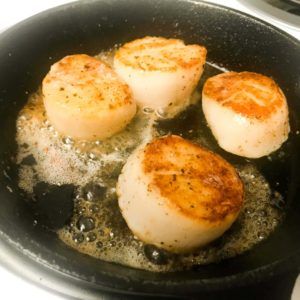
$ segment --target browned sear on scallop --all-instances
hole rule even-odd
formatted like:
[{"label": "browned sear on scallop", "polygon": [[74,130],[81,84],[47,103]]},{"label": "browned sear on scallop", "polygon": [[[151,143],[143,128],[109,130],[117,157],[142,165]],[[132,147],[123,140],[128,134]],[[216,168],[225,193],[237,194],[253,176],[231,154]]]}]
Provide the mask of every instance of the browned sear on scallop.
[{"label": "browned sear on scallop", "polygon": [[237,213],[241,209],[244,195],[242,183],[234,168],[227,162],[219,156],[201,147],[179,137],[175,136],[170,136],[154,141],[146,147],[143,165],[145,173],[151,174],[151,181],[149,189],[158,188],[161,195],[169,200],[169,205],[174,205],[183,213],[197,219],[206,220],[214,223],[222,220],[228,215]]},{"label": "browned sear on scallop", "polygon": [[270,78],[260,74],[251,72],[243,72],[239,73],[235,72],[227,72],[211,78],[205,83],[204,92],[209,97],[214,99],[224,106],[232,109],[236,112],[246,116],[247,117],[252,117],[262,119],[268,118],[275,111],[280,108],[285,104],[285,98],[277,84]]}]

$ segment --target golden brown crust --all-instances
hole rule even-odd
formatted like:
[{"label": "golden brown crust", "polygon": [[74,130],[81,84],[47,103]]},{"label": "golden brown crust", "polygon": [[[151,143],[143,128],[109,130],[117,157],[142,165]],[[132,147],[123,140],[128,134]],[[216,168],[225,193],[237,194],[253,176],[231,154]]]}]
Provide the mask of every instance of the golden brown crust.
[{"label": "golden brown crust", "polygon": [[46,98],[49,95],[55,95],[61,105],[67,105],[71,100],[73,105],[88,112],[89,106],[93,112],[95,107],[112,110],[127,104],[132,104],[132,97],[131,92],[127,84],[123,83],[111,68],[107,64],[100,60],[84,54],[68,55],[53,65],[50,71],[43,80],[43,93]]},{"label": "golden brown crust", "polygon": [[205,62],[207,50],[203,47],[198,45],[184,45],[183,41],[176,39],[168,39],[160,37],[145,37],[125,44],[115,53],[115,58],[125,65],[132,68],[147,71],[158,71],[171,72],[175,71],[179,68],[186,69],[192,68],[198,65],[202,66]]},{"label": "golden brown crust", "polygon": [[157,139],[148,144],[144,151],[143,168],[145,173],[150,176],[151,181],[148,187],[149,191],[157,188],[162,196],[169,201],[170,205],[174,206],[181,212],[187,216],[197,220],[202,220],[212,223],[218,223],[228,217],[236,216],[240,211],[243,201],[244,196],[243,185],[233,166],[217,155],[204,148],[194,144],[180,137],[172,135]]},{"label": "golden brown crust", "polygon": [[239,73],[235,72],[228,72],[209,78],[206,82],[203,89],[203,95],[211,99],[216,101],[226,107],[230,108],[236,112],[251,118],[264,119],[268,118],[274,112],[285,104],[285,97],[280,89],[274,81],[270,78],[260,74],[251,72],[243,72]]}]

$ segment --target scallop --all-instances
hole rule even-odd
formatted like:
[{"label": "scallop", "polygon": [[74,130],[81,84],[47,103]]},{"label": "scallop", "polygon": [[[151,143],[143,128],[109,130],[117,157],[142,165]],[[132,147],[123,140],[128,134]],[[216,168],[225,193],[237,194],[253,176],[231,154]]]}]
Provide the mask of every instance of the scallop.
[{"label": "scallop", "polygon": [[258,158],[267,155],[280,148],[283,143],[287,140],[290,129],[289,125],[288,110],[286,99],[282,91],[276,83],[270,78],[263,75],[251,72],[228,72],[209,78],[206,82],[203,89],[202,102],[203,111],[208,124],[219,145],[225,150],[234,154],[250,158]]},{"label": "scallop", "polygon": [[159,37],[150,37],[148,36],[125,44],[117,51],[114,57],[114,68],[121,78],[129,85],[133,92],[134,99],[140,107],[155,110],[167,117],[172,117],[189,105],[191,100],[191,95],[195,88],[202,74],[207,52],[204,47],[197,45],[185,45],[183,41],[178,39],[170,39]]},{"label": "scallop", "polygon": [[42,89],[47,117],[52,125],[63,135],[71,137],[75,139],[90,140],[102,140],[107,138],[124,129],[136,113],[136,105],[134,101],[130,90],[127,84],[123,82],[111,68],[102,61],[84,54],[78,54],[65,57],[53,65],[43,81]]},{"label": "scallop", "polygon": [[175,135],[171,135],[155,139],[151,142],[138,148],[129,158],[123,168],[117,184],[118,201],[121,212],[129,228],[142,241],[175,253],[186,252],[205,245],[222,235],[232,224],[236,219],[242,207],[244,196],[243,185],[233,166],[217,155],[202,147]]}]

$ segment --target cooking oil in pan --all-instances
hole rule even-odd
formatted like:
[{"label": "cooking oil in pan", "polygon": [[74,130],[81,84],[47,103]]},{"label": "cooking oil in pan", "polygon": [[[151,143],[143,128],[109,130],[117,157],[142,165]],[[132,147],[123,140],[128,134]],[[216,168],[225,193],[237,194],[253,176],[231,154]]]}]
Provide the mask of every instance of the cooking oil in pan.
[{"label": "cooking oil in pan", "polygon": [[[37,183],[44,182],[57,185],[70,184],[76,186],[74,198],[74,210],[72,218],[67,225],[57,231],[58,237],[69,246],[81,252],[100,259],[142,269],[161,272],[188,269],[194,266],[212,263],[241,254],[268,237],[282,220],[284,213],[271,204],[272,192],[267,181],[253,164],[245,160],[241,163],[234,164],[245,185],[245,202],[242,210],[237,220],[230,229],[220,238],[204,248],[192,253],[175,255],[159,249],[151,245],[147,245],[137,239],[128,228],[119,210],[115,188],[118,176],[127,158],[137,146],[157,136],[172,133],[180,135],[215,151],[216,146],[211,137],[204,132],[209,131],[206,127],[199,104],[193,105],[185,112],[171,120],[164,120],[162,112],[156,112],[148,108],[138,112],[131,124],[122,132],[104,141],[87,142],[83,141],[75,141],[68,137],[61,137],[46,119],[41,93],[40,91],[30,96],[28,103],[21,112],[17,121],[18,162],[20,163],[26,159],[34,159],[34,164],[20,164],[19,173],[19,186],[31,196]],[[221,72],[220,70],[210,65],[206,65],[202,80]],[[112,55],[103,53],[100,57],[110,63]],[[200,96],[195,94],[195,101]]]}]

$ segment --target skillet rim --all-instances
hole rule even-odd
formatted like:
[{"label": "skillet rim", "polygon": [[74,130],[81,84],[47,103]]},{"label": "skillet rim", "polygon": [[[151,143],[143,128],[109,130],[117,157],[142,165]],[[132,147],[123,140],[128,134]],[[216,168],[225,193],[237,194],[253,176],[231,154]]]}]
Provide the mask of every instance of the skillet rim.
[{"label": "skillet rim", "polygon": [[[228,7],[224,5],[219,4],[210,2],[207,0],[174,0],[177,2],[191,3],[209,6],[213,8],[216,7],[223,10],[227,10],[233,12],[238,15],[245,16],[250,19],[254,20],[259,23],[277,32],[294,42],[296,46],[300,47],[300,40],[278,27],[260,18],[241,11],[234,8]],[[47,15],[49,13],[53,13],[57,11],[68,9],[71,6],[78,6],[85,5],[85,3],[101,2],[105,2],[107,0],[73,0],[65,4],[60,5],[44,10],[33,15],[7,28],[0,32],[0,45],[1,43],[1,39],[5,37],[5,35],[9,34],[13,31],[21,27],[27,23],[32,21],[36,18]],[[126,0],[111,0],[111,2],[126,2]],[[159,0],[166,2],[170,2],[173,0]]]}]

